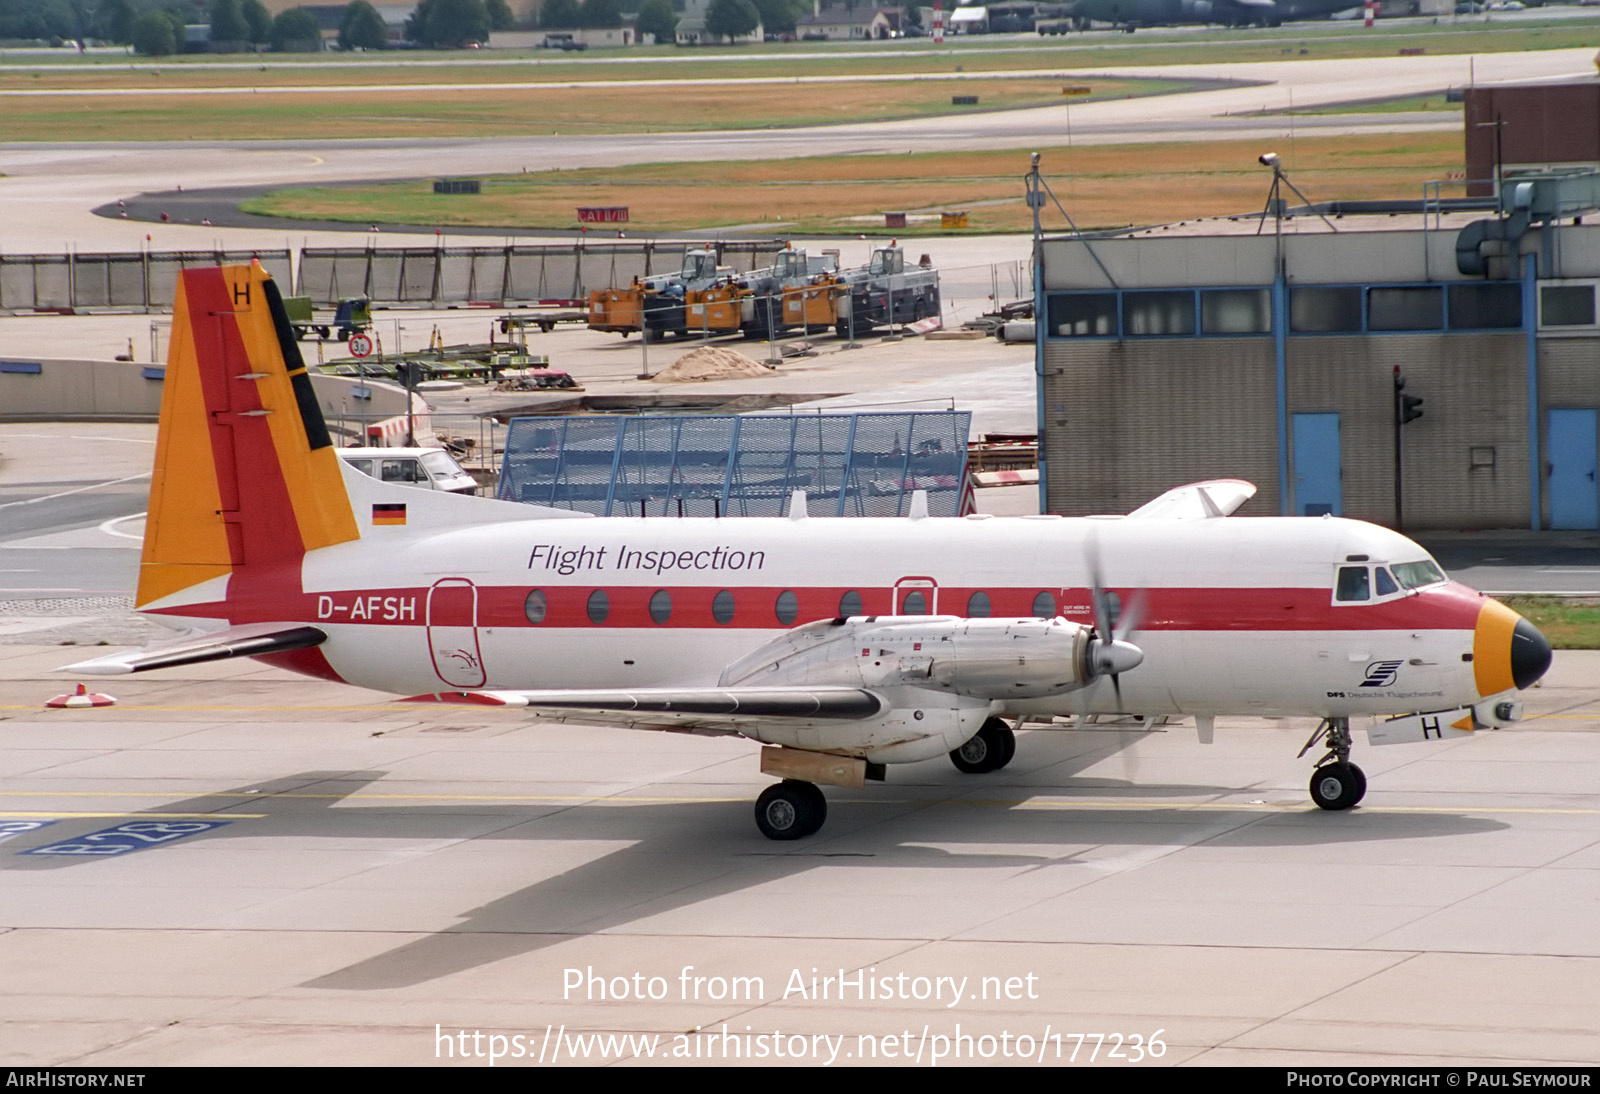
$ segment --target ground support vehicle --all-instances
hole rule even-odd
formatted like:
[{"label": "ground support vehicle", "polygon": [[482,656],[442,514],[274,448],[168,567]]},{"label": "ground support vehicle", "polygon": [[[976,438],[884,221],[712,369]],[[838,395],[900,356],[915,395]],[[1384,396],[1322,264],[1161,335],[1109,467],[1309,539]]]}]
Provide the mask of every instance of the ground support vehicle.
[{"label": "ground support vehicle", "polygon": [[368,298],[347,298],[337,304],[332,322],[318,317],[311,296],[284,298],[285,309],[297,340],[303,340],[313,334],[325,341],[332,339],[337,327],[337,340],[346,341],[354,334],[367,330],[371,323],[370,304]]},{"label": "ground support vehicle", "polygon": [[843,279],[849,286],[849,293],[840,297],[835,331],[841,338],[861,334],[879,326],[915,322],[940,314],[939,275],[926,254],[917,266],[906,268],[902,247],[894,244],[875,248],[867,266],[846,271]]}]

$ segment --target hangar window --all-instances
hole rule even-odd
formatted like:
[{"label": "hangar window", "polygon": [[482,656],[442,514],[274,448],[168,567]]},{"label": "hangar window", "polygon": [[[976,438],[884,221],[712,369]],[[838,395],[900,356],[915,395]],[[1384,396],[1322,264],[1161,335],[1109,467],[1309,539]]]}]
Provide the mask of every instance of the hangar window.
[{"label": "hangar window", "polygon": [[799,604],[797,595],[792,591],[786,591],[780,593],[776,599],[775,606],[775,615],[778,622],[785,626],[793,624],[798,616]]},{"label": "hangar window", "polygon": [[721,590],[714,596],[712,604],[712,611],[713,619],[720,625],[726,625],[733,620],[735,612],[735,601],[734,594],[728,590]]},{"label": "hangar window", "polygon": [[1362,308],[1361,289],[1357,287],[1337,287],[1333,288],[1294,288],[1290,294],[1290,329],[1295,332],[1309,333],[1361,332],[1362,328]]},{"label": "hangar window", "polygon": [[840,599],[838,614],[843,617],[859,616],[863,614],[863,602],[859,592],[852,590],[843,594]]},{"label": "hangar window", "polygon": [[546,594],[541,590],[533,590],[526,595],[524,606],[525,616],[530,624],[540,624],[545,620],[548,608]]},{"label": "hangar window", "polygon": [[988,594],[982,591],[975,591],[970,597],[967,605],[966,616],[974,618],[986,618],[992,616],[992,606]]},{"label": "hangar window", "polygon": [[1448,290],[1449,326],[1454,329],[1515,329],[1522,325],[1521,285],[1514,283],[1469,283],[1449,285]]},{"label": "hangar window", "polygon": [[1375,287],[1368,290],[1368,328],[1374,331],[1428,330],[1442,329],[1444,325],[1442,286],[1406,286],[1402,287]]},{"label": "hangar window", "polygon": [[1049,334],[1056,337],[1115,337],[1118,333],[1117,308],[1117,293],[1075,293],[1051,295],[1048,302]]},{"label": "hangar window", "polygon": [[652,594],[649,603],[649,613],[652,621],[658,624],[664,624],[669,621],[672,613],[672,601],[670,593],[665,590],[659,590]]},{"label": "hangar window", "polygon": [[1190,291],[1132,291],[1125,293],[1123,301],[1123,331],[1128,336],[1190,335],[1195,334],[1195,294]]},{"label": "hangar window", "polygon": [[1269,290],[1264,289],[1208,290],[1200,292],[1202,333],[1212,335],[1267,333],[1271,331],[1271,306]]},{"label": "hangar window", "polygon": [[591,623],[597,624],[603,624],[609,616],[609,598],[603,590],[595,590],[590,595],[587,602],[587,614]]},{"label": "hangar window", "polygon": [[1589,284],[1540,286],[1540,323],[1544,326],[1593,326],[1596,322],[1595,285]]},{"label": "hangar window", "polygon": [[1034,599],[1032,606],[1032,615],[1041,618],[1052,618],[1056,616],[1056,601],[1054,595],[1047,591],[1040,591]]}]

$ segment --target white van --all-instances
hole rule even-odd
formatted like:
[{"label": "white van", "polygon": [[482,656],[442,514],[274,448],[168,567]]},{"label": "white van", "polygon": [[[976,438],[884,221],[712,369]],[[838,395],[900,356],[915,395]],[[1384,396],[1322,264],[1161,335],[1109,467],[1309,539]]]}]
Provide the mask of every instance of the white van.
[{"label": "white van", "polygon": [[455,460],[447,451],[437,448],[345,448],[339,450],[339,456],[354,469],[382,481],[454,493],[473,494],[477,493],[477,483]]}]

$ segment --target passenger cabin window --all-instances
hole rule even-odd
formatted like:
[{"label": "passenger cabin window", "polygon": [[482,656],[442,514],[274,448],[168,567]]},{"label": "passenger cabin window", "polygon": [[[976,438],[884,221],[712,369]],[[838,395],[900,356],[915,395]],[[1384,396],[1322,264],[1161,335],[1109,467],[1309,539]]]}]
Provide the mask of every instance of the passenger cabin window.
[{"label": "passenger cabin window", "polygon": [[859,616],[863,614],[863,603],[859,592],[852,590],[842,594],[839,605],[839,616],[844,617]]},{"label": "passenger cabin window", "polygon": [[1369,572],[1367,566],[1341,566],[1338,571],[1335,598],[1337,602],[1364,602],[1370,600],[1370,587]]},{"label": "passenger cabin window", "polygon": [[779,594],[775,603],[775,616],[781,625],[788,626],[794,623],[798,615],[799,609],[799,601],[796,593],[787,589]]},{"label": "passenger cabin window", "polygon": [[659,590],[653,593],[649,601],[649,613],[652,621],[658,624],[665,624],[670,620],[672,612],[672,602],[670,593],[666,590]]},{"label": "passenger cabin window", "polygon": [[928,611],[926,599],[922,591],[912,591],[906,595],[902,602],[901,615],[925,615]]},{"label": "passenger cabin window", "polygon": [[967,607],[967,616],[974,618],[986,618],[992,616],[992,606],[988,594],[982,591],[976,591],[970,596]]}]

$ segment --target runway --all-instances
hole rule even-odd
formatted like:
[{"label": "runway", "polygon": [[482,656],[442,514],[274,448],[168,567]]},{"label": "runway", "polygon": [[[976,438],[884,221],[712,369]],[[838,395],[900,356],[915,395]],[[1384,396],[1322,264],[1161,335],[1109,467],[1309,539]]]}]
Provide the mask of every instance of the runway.
[{"label": "runway", "polygon": [[[946,118],[758,131],[438,140],[370,140],[43,144],[10,144],[0,150],[0,198],[11,212],[7,248],[14,251],[59,251],[65,244],[102,250],[210,246],[222,234],[215,228],[108,221],[87,211],[139,192],[424,176],[445,168],[455,174],[682,161],[735,160],[968,149],[1064,147],[1081,144],[1237,139],[1285,142],[1298,133],[1390,132],[1458,126],[1460,120],[1429,115],[1365,114],[1294,117],[1258,114],[1391,95],[1419,94],[1495,80],[1581,76],[1592,72],[1591,50],[1575,49],[1528,53],[1386,58],[1381,83],[1374,80],[1373,60],[1300,60],[1220,65],[1121,67],[1098,75],[1248,81],[1247,87]],[[283,246],[282,231],[233,238]],[[1070,172],[1068,162],[1048,169]]]}]

